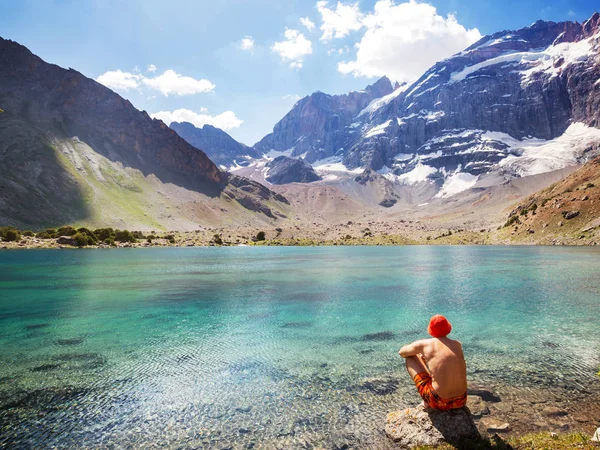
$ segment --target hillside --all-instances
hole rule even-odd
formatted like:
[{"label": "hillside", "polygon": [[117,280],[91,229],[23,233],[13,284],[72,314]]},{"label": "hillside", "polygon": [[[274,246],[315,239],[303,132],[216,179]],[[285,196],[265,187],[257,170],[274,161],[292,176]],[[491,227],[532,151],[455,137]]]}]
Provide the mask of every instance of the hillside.
[{"label": "hillside", "polygon": [[202,151],[190,145],[162,122],[151,119],[146,112],[135,109],[129,102],[107,88],[72,69],[67,70],[45,62],[17,43],[0,38],[0,215],[0,223],[30,228],[71,224],[126,227],[145,229],[192,229],[200,225],[243,221],[260,223],[274,221],[279,209],[288,207],[281,198],[259,184],[240,179],[220,170]]},{"label": "hillside", "polygon": [[578,245],[583,244],[596,244],[600,242],[600,158],[595,158],[562,180],[548,187],[537,192],[519,203],[508,215],[506,224],[498,234],[499,238],[512,242],[549,245],[556,244]]}]

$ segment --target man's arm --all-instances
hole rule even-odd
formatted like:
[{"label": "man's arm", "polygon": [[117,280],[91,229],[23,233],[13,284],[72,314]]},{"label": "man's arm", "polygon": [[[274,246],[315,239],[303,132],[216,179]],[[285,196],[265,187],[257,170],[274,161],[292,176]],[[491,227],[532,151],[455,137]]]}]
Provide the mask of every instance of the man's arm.
[{"label": "man's arm", "polygon": [[405,345],[400,349],[399,354],[401,357],[405,358],[423,353],[426,346],[427,342],[426,340],[419,340],[409,344]]}]

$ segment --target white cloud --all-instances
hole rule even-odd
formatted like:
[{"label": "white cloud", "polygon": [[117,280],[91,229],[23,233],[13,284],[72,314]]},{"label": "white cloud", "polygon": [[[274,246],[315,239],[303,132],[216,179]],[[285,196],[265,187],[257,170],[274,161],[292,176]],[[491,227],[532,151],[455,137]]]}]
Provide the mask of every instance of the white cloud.
[{"label": "white cloud", "polygon": [[575,17],[576,15],[576,14],[573,10],[569,10],[568,12],[568,16],[571,17]]},{"label": "white cloud", "polygon": [[183,76],[172,70],[166,70],[163,74],[153,78],[144,78],[142,81],[146,86],[159,91],[166,96],[170,94],[183,95],[189,95],[199,93],[213,91],[216,86],[208,80],[204,79],[196,79],[189,77]]},{"label": "white cloud", "polygon": [[288,94],[282,97],[285,100],[290,100],[296,102],[302,98],[297,94]]},{"label": "white cloud", "polygon": [[328,1],[318,1],[316,5],[317,9],[321,15],[322,21],[321,29],[323,33],[320,40],[328,41],[334,38],[342,38],[348,35],[352,31],[359,31],[362,27],[362,21],[363,15],[360,11],[357,3],[353,4],[345,4],[338,2],[334,11],[327,7]]},{"label": "white cloud", "polygon": [[206,114],[199,114],[193,111],[186,109],[178,109],[173,111],[161,111],[156,113],[150,114],[151,117],[162,120],[165,124],[169,125],[173,122],[188,122],[201,129],[206,123],[221,129],[226,130],[237,128],[244,122],[237,117],[233,111],[226,111],[220,114],[214,116]]},{"label": "white cloud", "polygon": [[140,82],[143,77],[140,75],[121,71],[120,69],[115,71],[108,71],[98,77],[96,81],[111,89],[126,91],[130,89],[135,89],[139,88]]},{"label": "white cloud", "polygon": [[149,64],[151,65],[148,65],[147,70],[148,72],[152,72],[152,73],[156,71],[157,67],[153,64]]},{"label": "white cloud", "polygon": [[373,77],[386,75],[397,81],[412,81],[420,76],[427,69],[436,62],[445,59],[469,46],[481,38],[481,34],[476,28],[468,30],[458,22],[452,13],[445,18],[437,14],[436,7],[413,0],[396,5],[390,0],[380,0],[374,5],[374,10],[363,18],[362,22],[366,29],[360,41],[356,45],[357,51],[355,61],[338,63],[338,70],[343,73],[351,73],[355,76]]},{"label": "white cloud", "polygon": [[247,36],[240,40],[239,47],[243,50],[250,51],[251,53],[254,48],[254,41],[252,37],[251,36]]},{"label": "white cloud", "polygon": [[312,53],[312,43],[301,33],[297,30],[289,29],[285,29],[285,40],[277,42],[273,45],[272,50],[280,55],[283,60],[290,62],[290,67],[297,69],[302,67],[303,57]]},{"label": "white cloud", "polygon": [[310,32],[315,28],[315,24],[307,17],[300,19],[300,23],[305,27],[306,27],[309,32]]},{"label": "white cloud", "polygon": [[[207,92],[214,90],[215,85],[208,80],[204,79],[196,79],[178,74],[172,70],[166,70],[163,74],[153,78],[146,77],[138,73],[131,73],[118,70],[114,71],[109,71],[99,76],[96,81],[112,89],[123,91],[127,91],[130,89],[139,89],[144,86],[162,92],[166,97],[170,94],[185,95]],[[157,68],[153,65],[149,65],[148,71],[153,72]]]}]

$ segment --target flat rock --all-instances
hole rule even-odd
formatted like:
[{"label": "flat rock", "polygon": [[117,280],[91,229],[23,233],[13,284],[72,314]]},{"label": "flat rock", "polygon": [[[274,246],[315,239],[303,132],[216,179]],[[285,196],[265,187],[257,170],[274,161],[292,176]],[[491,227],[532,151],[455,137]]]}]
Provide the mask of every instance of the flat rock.
[{"label": "flat rock", "polygon": [[467,404],[468,409],[475,418],[479,418],[490,413],[489,409],[487,405],[480,396],[468,395]]},{"label": "flat rock", "polygon": [[387,436],[402,447],[411,448],[427,445],[433,446],[448,442],[453,444],[480,439],[481,436],[468,409],[462,408],[449,411],[426,410],[422,405],[417,407],[389,413],[386,419],[385,432]]},{"label": "flat rock", "polygon": [[565,416],[569,413],[557,407],[553,406],[547,406],[543,408],[542,413],[544,416],[551,417],[558,417]]},{"label": "flat rock", "polygon": [[481,418],[480,424],[489,432],[505,432],[510,431],[510,424],[504,421],[489,417]]}]

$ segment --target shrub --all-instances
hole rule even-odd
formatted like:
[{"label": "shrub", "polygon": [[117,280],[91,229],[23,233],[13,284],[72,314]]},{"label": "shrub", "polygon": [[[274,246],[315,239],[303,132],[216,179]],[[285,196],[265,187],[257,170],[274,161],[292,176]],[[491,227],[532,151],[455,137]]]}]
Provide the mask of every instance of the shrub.
[{"label": "shrub", "polygon": [[57,236],[57,231],[54,229],[47,229],[39,233],[35,236],[41,239],[49,239],[56,238]]},{"label": "shrub", "polygon": [[221,236],[219,234],[215,234],[212,241],[217,245],[222,245],[223,243]]},{"label": "shrub", "polygon": [[259,241],[264,241],[265,239],[265,232],[263,231],[259,231],[256,236],[256,240]]},{"label": "shrub", "polygon": [[22,232],[22,235],[26,237],[34,237],[35,235],[36,234],[32,231],[30,230],[26,230]]},{"label": "shrub", "polygon": [[1,227],[0,230],[0,238],[5,242],[12,242],[17,241],[21,239],[21,236],[19,232],[16,228],[12,227]]},{"label": "shrub", "polygon": [[593,188],[596,186],[592,183],[588,183],[585,187],[586,188],[584,189]]},{"label": "shrub", "polygon": [[77,230],[78,234],[82,234],[88,237],[88,240],[89,244],[87,245],[92,245],[97,244],[98,240],[94,233],[90,230],[82,227]]},{"label": "shrub", "polygon": [[98,229],[94,230],[94,234],[98,240],[102,241],[106,241],[108,239],[112,237],[114,238],[115,232],[112,228],[100,228],[102,229]]},{"label": "shrub", "polygon": [[76,242],[76,246],[80,247],[93,244],[93,242],[89,242],[91,238],[87,235],[83,233],[77,232],[73,237]]},{"label": "shrub", "polygon": [[144,239],[145,237],[141,231],[133,231],[132,234],[136,239]]},{"label": "shrub", "polygon": [[147,239],[147,243],[152,243],[152,238],[148,237]]},{"label": "shrub", "polygon": [[131,232],[127,230],[116,230],[115,233],[114,240],[120,242],[136,242],[135,238]]},{"label": "shrub", "polygon": [[116,246],[115,241],[113,237],[109,237],[105,241],[104,240],[105,244],[112,246]]},{"label": "shrub", "polygon": [[60,227],[57,231],[57,235],[60,236],[74,236],[78,231],[74,228],[70,226],[62,226],[64,227]]},{"label": "shrub", "polygon": [[170,234],[168,235],[166,235],[165,238],[166,239],[170,242],[169,243],[173,244],[175,243],[175,239],[174,235]]}]

